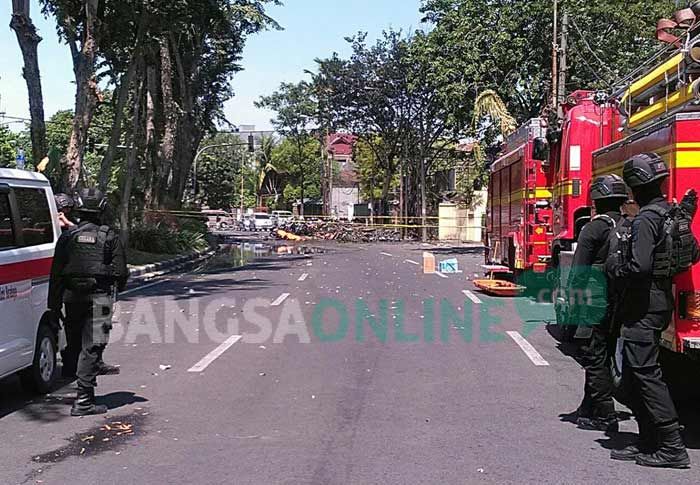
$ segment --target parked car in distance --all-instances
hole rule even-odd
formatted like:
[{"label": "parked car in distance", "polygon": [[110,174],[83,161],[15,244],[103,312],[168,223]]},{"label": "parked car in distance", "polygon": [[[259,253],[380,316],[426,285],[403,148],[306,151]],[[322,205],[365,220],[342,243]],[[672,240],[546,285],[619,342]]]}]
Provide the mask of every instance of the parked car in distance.
[{"label": "parked car in distance", "polygon": [[47,309],[48,286],[55,246],[61,232],[53,193],[48,180],[41,174],[20,170],[0,169],[0,313],[2,317],[0,327],[0,379],[19,372],[23,385],[34,392],[47,393],[52,389],[57,375],[57,357],[60,326],[58,321]]},{"label": "parked car in distance", "polygon": [[206,209],[201,212],[207,217],[207,227],[211,230],[225,230],[234,228],[236,224],[235,218],[231,214],[223,210]]},{"label": "parked car in distance", "polygon": [[269,230],[273,228],[273,222],[270,214],[258,212],[253,214],[252,218],[253,220],[254,230]]},{"label": "parked car in distance", "polygon": [[276,221],[276,225],[281,225],[289,223],[293,220],[293,215],[291,211],[281,210],[276,210],[272,212],[272,214]]}]

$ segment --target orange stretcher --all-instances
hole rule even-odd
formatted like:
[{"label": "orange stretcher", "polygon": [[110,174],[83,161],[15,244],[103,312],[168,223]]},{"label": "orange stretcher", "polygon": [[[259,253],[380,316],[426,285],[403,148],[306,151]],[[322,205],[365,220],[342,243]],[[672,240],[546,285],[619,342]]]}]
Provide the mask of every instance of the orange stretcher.
[{"label": "orange stretcher", "polygon": [[474,286],[488,295],[504,297],[513,297],[521,295],[525,291],[526,287],[515,283],[506,279],[502,279],[503,277],[512,278],[512,272],[506,266],[490,265],[484,265],[483,267],[486,271],[488,278],[473,280]]}]

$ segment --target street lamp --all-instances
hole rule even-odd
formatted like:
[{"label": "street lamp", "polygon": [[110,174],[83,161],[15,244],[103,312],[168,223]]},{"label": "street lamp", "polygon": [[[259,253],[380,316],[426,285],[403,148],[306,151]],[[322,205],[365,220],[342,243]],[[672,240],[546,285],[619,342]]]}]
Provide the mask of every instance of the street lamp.
[{"label": "street lamp", "polygon": [[246,143],[238,142],[240,143],[227,143],[208,145],[199,149],[194,158],[193,163],[193,193],[196,194],[197,190],[197,162],[200,156],[205,152],[211,149],[225,147],[247,146],[249,153],[253,153],[255,149],[254,140],[253,134],[250,134]]}]

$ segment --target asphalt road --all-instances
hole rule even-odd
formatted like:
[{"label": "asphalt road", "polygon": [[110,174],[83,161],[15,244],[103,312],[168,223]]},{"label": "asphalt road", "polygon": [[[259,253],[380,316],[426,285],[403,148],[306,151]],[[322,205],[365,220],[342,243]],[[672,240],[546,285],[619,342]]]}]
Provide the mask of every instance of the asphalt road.
[{"label": "asphalt road", "polygon": [[[583,376],[570,348],[560,346],[551,336],[545,323],[553,318],[551,306],[524,299],[496,299],[477,293],[469,280],[479,273],[482,256],[476,248],[435,248],[419,244],[313,245],[325,251],[298,255],[298,248],[268,250],[251,242],[244,253],[234,249],[187,274],[173,276],[123,296],[112,342],[105,359],[121,365],[122,375],[100,378],[97,394],[111,408],[107,417],[70,418],[69,411],[75,384],[68,383],[49,396],[31,400],[12,378],[0,383],[0,483],[91,484],[474,484],[700,483],[700,439],[692,417],[686,435],[695,469],[684,471],[653,470],[609,460],[609,449],[630,439],[637,428],[633,420],[624,421],[619,436],[579,430],[559,415],[575,410],[580,400]],[[419,264],[425,249],[434,250],[439,259],[457,257],[462,274],[424,275]]]}]

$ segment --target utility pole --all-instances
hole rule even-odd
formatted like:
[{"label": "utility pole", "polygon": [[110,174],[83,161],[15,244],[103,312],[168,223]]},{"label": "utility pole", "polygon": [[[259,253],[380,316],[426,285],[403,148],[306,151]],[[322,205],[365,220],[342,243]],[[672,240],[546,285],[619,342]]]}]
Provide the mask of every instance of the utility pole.
[{"label": "utility pole", "polygon": [[562,20],[562,25],[560,45],[560,54],[558,70],[559,70],[558,77],[558,107],[566,100],[566,85],[568,65],[567,64],[568,36],[568,14],[565,7],[563,7]]},{"label": "utility pole", "polygon": [[244,171],[242,166],[241,169],[241,176],[240,197],[240,211],[241,221],[243,221],[244,207]]},{"label": "utility pole", "polygon": [[327,184],[328,188],[328,215],[333,215],[333,177],[334,159],[332,154],[328,154],[328,180]]},{"label": "utility pole", "polygon": [[554,113],[557,109],[558,91],[558,14],[558,0],[553,0],[553,26],[552,49],[552,93],[551,104]]}]

